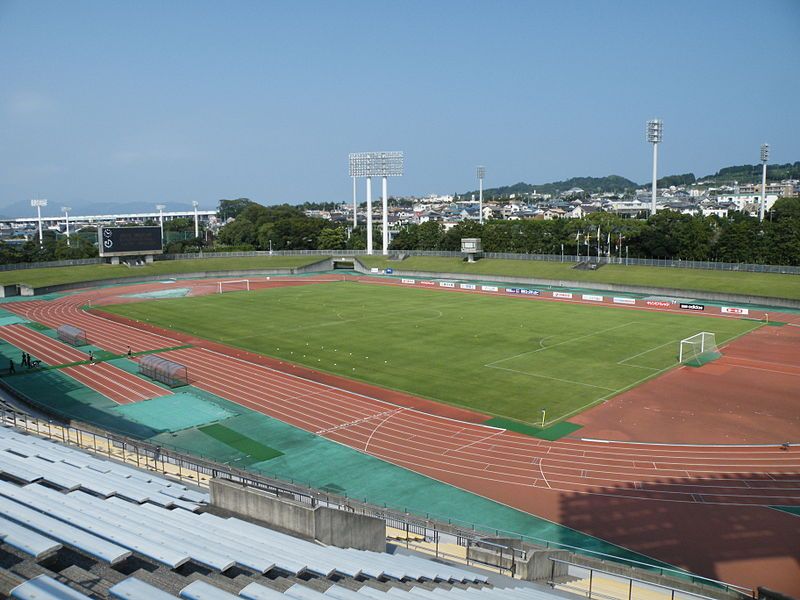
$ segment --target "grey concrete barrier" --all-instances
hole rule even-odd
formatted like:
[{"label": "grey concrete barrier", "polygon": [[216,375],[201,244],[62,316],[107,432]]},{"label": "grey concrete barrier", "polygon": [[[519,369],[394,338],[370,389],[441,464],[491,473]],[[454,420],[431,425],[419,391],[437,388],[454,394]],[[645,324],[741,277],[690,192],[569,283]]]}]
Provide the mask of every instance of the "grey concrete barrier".
[{"label": "grey concrete barrier", "polygon": [[320,506],[312,506],[223,479],[214,479],[210,481],[211,502],[212,506],[266,523],[280,530],[337,547],[384,552],[386,548],[386,528],[383,520],[373,517]]}]

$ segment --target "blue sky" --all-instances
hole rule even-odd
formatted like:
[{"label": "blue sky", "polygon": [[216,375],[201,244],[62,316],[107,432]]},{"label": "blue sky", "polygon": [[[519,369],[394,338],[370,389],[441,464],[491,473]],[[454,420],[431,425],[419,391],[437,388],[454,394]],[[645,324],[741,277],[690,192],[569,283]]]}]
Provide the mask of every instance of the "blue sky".
[{"label": "blue sky", "polygon": [[760,142],[772,144],[771,162],[800,161],[800,77],[800,4],[797,0],[656,2],[486,1],[321,1],[317,2],[77,1],[0,0],[0,212],[40,194],[54,206],[104,202],[187,203],[195,200],[212,209],[219,198],[246,196],[263,203],[350,199],[347,153],[372,150],[405,150],[406,176],[391,181],[390,192],[400,194],[451,193],[475,188],[474,166],[487,165],[486,186],[557,180],[573,176],[619,174],[640,182],[650,179],[650,149],[644,140],[644,121],[657,115],[665,121],[664,143],[660,146],[660,172],[708,174],[725,165],[757,162]]}]

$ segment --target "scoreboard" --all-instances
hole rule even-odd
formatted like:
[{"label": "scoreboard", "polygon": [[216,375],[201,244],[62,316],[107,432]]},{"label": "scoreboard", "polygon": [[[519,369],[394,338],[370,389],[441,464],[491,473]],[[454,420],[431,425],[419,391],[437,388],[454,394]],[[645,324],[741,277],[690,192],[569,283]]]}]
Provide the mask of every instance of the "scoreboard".
[{"label": "scoreboard", "polygon": [[112,227],[100,226],[98,230],[99,256],[104,257],[161,254],[163,251],[162,247],[161,230],[160,226],[124,227]]}]

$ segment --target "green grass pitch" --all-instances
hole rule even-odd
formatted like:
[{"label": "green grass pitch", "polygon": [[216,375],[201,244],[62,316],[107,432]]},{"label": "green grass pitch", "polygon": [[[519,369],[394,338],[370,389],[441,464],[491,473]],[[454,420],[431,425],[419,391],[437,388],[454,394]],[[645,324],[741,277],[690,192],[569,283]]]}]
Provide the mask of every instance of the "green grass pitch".
[{"label": "green grass pitch", "polygon": [[348,282],[335,282],[179,299],[168,299],[108,307],[104,310],[326,371],[497,416],[539,425],[543,409],[550,424],[652,378],[676,365],[680,340],[701,331],[715,332],[718,345],[759,326],[747,321],[563,303],[522,298],[459,293]]}]

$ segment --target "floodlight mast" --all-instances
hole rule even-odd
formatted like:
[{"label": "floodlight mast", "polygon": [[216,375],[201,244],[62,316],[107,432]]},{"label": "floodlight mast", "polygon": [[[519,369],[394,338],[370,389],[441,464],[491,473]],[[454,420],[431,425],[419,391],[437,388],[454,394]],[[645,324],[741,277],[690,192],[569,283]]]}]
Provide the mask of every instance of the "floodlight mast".
[{"label": "floodlight mast", "polygon": [[43,245],[42,221],[41,214],[41,206],[47,206],[48,202],[47,199],[31,199],[31,206],[37,208],[38,229],[39,237],[39,244],[41,248]]},{"label": "floodlight mast", "polygon": [[366,185],[367,213],[366,217],[367,237],[367,251],[368,255],[373,255],[373,226],[372,203],[372,180],[371,176],[366,176]]},{"label": "floodlight mast", "polygon": [[478,166],[476,172],[477,170],[477,177],[479,181],[479,223],[483,226],[483,182],[485,175],[485,166]]},{"label": "floodlight mast", "polygon": [[194,209],[194,220],[195,238],[199,238],[199,222],[198,209],[199,201],[191,201]]},{"label": "floodlight mast", "polygon": [[367,254],[373,254],[372,231],[372,177],[382,177],[382,198],[383,254],[388,255],[388,176],[402,176],[404,156],[402,152],[366,152],[350,154],[350,177],[365,177],[367,194]]},{"label": "floodlight mast", "polygon": [[663,133],[663,122],[658,118],[647,121],[646,135],[647,141],[653,144],[653,171],[652,188],[651,211],[651,215],[655,215],[657,209],[656,205],[657,199],[657,171],[658,149],[658,144],[662,141]]},{"label": "floodlight mast", "polygon": [[352,179],[353,187],[353,228],[355,229],[357,226],[357,188],[356,177],[351,175]]},{"label": "floodlight mast", "polygon": [[65,215],[65,226],[66,230],[65,232],[67,240],[67,245],[70,246],[70,241],[69,218],[69,211],[72,211],[71,207],[65,206],[60,207],[62,211]]},{"label": "floodlight mast", "polygon": [[766,205],[766,187],[767,165],[769,153],[769,144],[764,143],[761,146],[760,156],[762,164],[762,175],[761,198],[759,218],[761,222],[764,220]]},{"label": "floodlight mast", "polygon": [[163,210],[167,207],[163,204],[159,204],[155,206],[157,207],[156,208],[159,212],[159,218],[161,234],[162,244],[164,239],[163,218]]}]

